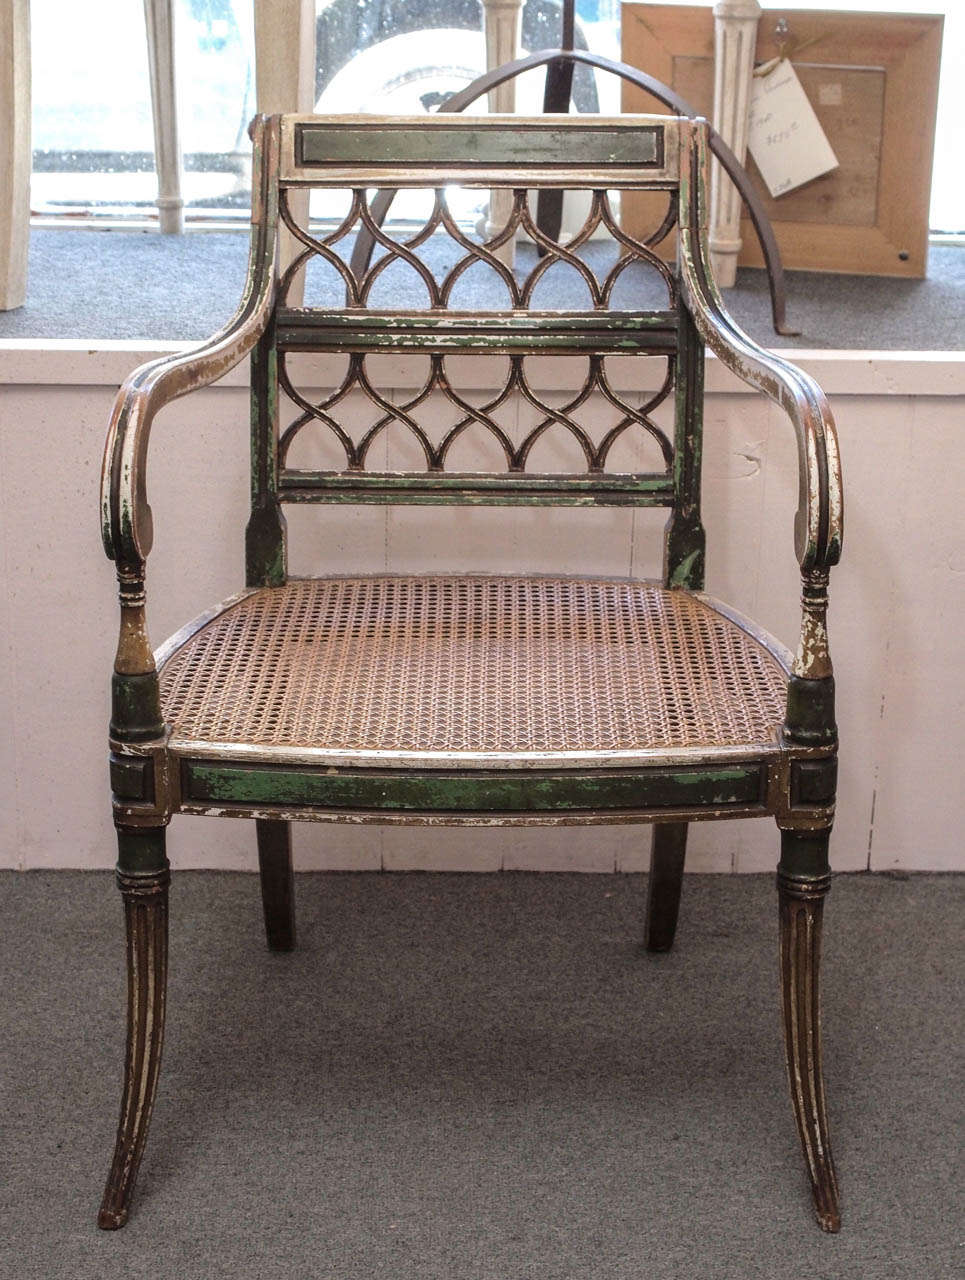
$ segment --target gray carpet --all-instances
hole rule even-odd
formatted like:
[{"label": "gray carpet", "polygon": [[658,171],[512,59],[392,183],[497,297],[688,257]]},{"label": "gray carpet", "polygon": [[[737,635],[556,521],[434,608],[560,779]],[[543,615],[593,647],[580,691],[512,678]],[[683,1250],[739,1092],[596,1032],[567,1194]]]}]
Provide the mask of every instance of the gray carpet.
[{"label": "gray carpet", "polygon": [[2,1106],[0,1275],[21,1280],[276,1278],[492,1280],[702,1280],[706,1277],[929,1280],[960,1275],[961,1199],[957,1156],[961,1117],[961,876],[839,876],[828,904],[824,1026],[831,1115],[843,1195],[844,1230],[828,1238],[814,1224],[782,1073],[775,965],[775,898],[772,877],[688,877],[677,947],[669,956],[643,957],[636,947],[647,879],[628,875],[299,875],[300,949],[288,956],[269,955],[261,943],[257,879],[243,874],[183,873],[174,877],[169,1031],[158,1104],[131,1221],[121,1233],[99,1234],[93,1223],[115,1125],[122,1051],[122,929],[119,899],[106,872],[0,875]]},{"label": "gray carpet", "polygon": [[[189,234],[179,237],[142,232],[34,229],[31,234],[28,297],[24,308],[0,313],[0,338],[46,338],[181,340],[204,338],[232,316],[240,295],[246,267],[247,233],[239,232]],[[725,293],[728,308],[755,339],[767,346],[832,348],[960,350],[965,344],[965,246],[931,246],[928,279],[918,281],[788,272],[788,320],[803,331],[798,339],[779,337],[772,333],[765,272],[751,269],[740,270],[737,286]],[[552,269],[535,305],[586,307],[585,290],[570,268]],[[424,290],[415,286],[413,271],[386,272],[380,286],[395,306],[424,306]],[[501,288],[493,289],[481,273],[467,273],[464,295],[452,304],[485,308],[505,306]],[[663,305],[655,294],[649,302],[648,273],[631,270],[622,279],[616,305]],[[319,281],[312,301],[334,303],[339,295],[332,279]],[[584,253],[596,269],[611,251],[607,245],[591,245]],[[524,246],[518,255],[521,267],[536,264],[533,246]],[[436,265],[446,246],[430,244],[422,253]]]}]

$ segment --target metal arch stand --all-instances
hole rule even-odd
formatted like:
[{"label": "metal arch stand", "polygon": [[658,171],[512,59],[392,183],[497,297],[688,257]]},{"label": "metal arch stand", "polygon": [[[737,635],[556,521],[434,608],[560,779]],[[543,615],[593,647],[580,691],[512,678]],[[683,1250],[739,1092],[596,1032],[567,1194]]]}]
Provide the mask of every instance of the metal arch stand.
[{"label": "metal arch stand", "polygon": [[[504,82],[540,66],[549,66],[544,106],[553,93],[552,101],[556,103],[563,84],[561,74],[553,69],[569,63],[572,82],[572,64],[580,63],[615,75],[648,93],[680,116],[695,117],[698,113],[670,87],[634,66],[582,50],[560,48],[535,52],[487,72],[447,99],[439,109],[448,112],[460,112]],[[778,335],[795,337],[801,332],[786,325],[786,294],[782,261],[772,226],[743,165],[712,126],[709,131],[709,147],[735,185],[751,219],[765,259],[771,302],[773,328]],[[376,238],[364,227],[359,233],[351,261],[351,269],[358,279],[368,268]],[[371,214],[376,226],[381,226],[393,201],[394,190],[382,188],[378,191],[371,204]]]},{"label": "metal arch stand", "polygon": [[[560,114],[569,113],[571,99],[574,68],[573,60],[558,59],[547,65],[543,107],[544,113]],[[555,188],[540,190],[537,197],[537,224],[550,240],[558,240],[562,222],[563,201],[564,191]],[[564,0],[563,8],[561,50],[572,53],[575,48],[575,0]]]}]

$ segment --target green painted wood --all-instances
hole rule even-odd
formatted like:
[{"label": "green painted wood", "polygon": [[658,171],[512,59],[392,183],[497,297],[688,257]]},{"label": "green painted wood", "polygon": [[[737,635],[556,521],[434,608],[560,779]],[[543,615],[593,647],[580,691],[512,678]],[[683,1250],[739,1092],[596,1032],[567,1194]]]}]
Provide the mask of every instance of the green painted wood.
[{"label": "green painted wood", "polygon": [[285,351],[458,351],[466,353],[512,354],[520,352],[571,354],[671,353],[677,349],[677,316],[675,312],[503,313],[468,315],[453,312],[406,314],[395,312],[332,312],[284,309],[278,315],[278,346]]},{"label": "green painted wood", "polygon": [[704,377],[704,347],[688,312],[681,308],[675,376],[674,482],[675,510],[666,527],[664,550],[664,579],[666,587],[680,587],[692,590],[703,590],[705,569],[705,533],[701,519],[701,477]]},{"label": "green painted wood", "polygon": [[779,882],[796,882],[802,886],[812,881],[818,888],[825,888],[830,884],[829,843],[830,828],[818,831],[781,830],[781,853],[778,869]]},{"label": "green painted wood", "polygon": [[431,472],[408,473],[340,472],[327,473],[283,470],[279,490],[282,502],[329,502],[407,504],[622,506],[667,506],[673,504],[673,480],[661,475],[621,476],[602,473],[598,476],[544,476]]},{"label": "green painted wood", "polygon": [[426,121],[425,126],[414,130],[410,124],[375,121],[371,124],[302,121],[295,126],[295,165],[309,167],[361,165],[377,170],[383,167],[499,168],[568,169],[575,167],[663,168],[664,131],[662,126],[625,127],[587,124],[577,132],[563,127],[541,123],[517,123],[511,128],[481,123],[470,118],[456,125]]},{"label": "green painted wood", "polygon": [[791,805],[830,805],[835,800],[838,769],[837,755],[825,759],[808,761],[794,760],[791,765],[790,782],[790,793]]},{"label": "green painted wood", "polygon": [[112,693],[112,710],[110,726],[110,737],[120,741],[137,742],[159,738],[164,731],[157,674],[153,671],[135,674],[113,673],[111,685]]},{"label": "green painted wood", "polygon": [[185,802],[241,805],[424,812],[587,812],[605,810],[639,810],[697,806],[744,806],[762,803],[765,771],[759,762],[718,767],[658,768],[590,773],[528,771],[524,772],[386,771],[319,770],[309,767],[225,764],[216,762],[186,760],[182,766],[182,795]]},{"label": "green painted wood", "polygon": [[287,577],[287,524],[276,499],[253,508],[245,531],[246,585],[250,587],[277,586],[284,584]]},{"label": "green painted wood", "polygon": [[789,740],[811,746],[837,743],[837,730],[835,718],[835,688],[833,676],[813,679],[792,675],[788,683],[787,705],[784,730],[786,736]]},{"label": "green painted wood", "polygon": [[113,795],[119,800],[151,802],[154,794],[153,777],[153,761],[145,758],[123,756],[112,753],[109,759],[110,782]]},{"label": "green painted wood", "polygon": [[277,354],[274,325],[270,324],[251,352],[250,432],[251,436],[251,511],[245,537],[246,586],[280,586],[286,580],[287,570],[286,523],[278,502],[278,399]]},{"label": "green painted wood", "polygon": [[149,878],[167,870],[169,865],[166,855],[166,827],[117,827],[118,854],[117,871],[127,876],[143,875]]}]

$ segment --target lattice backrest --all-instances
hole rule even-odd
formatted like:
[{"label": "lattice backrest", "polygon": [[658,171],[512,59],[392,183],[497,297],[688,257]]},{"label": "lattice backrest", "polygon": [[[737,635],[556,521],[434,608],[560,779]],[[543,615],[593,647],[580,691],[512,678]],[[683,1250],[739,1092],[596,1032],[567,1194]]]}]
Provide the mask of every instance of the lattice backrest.
[{"label": "lattice backrest", "polygon": [[[276,493],[283,500],[533,502],[674,504],[681,496],[675,456],[683,431],[679,394],[674,426],[659,425],[654,414],[671,397],[677,369],[694,367],[693,336],[679,302],[674,274],[654,251],[676,220],[680,122],[665,117],[474,117],[433,115],[416,119],[283,116],[280,136],[279,215],[297,251],[280,282],[274,334],[277,376],[277,431]],[[618,191],[651,187],[666,191],[666,212],[645,240],[630,236],[619,224]],[[582,225],[569,238],[545,229],[553,224],[536,208],[544,192],[583,192]],[[322,190],[327,223],[307,233],[293,214],[293,192],[305,187]],[[272,365],[261,359],[261,403],[275,403]],[[489,207],[488,223],[461,200],[464,190]],[[566,465],[543,466],[556,438]],[[324,378],[312,372],[307,353],[326,356]],[[569,358],[559,379],[545,361]]]}]

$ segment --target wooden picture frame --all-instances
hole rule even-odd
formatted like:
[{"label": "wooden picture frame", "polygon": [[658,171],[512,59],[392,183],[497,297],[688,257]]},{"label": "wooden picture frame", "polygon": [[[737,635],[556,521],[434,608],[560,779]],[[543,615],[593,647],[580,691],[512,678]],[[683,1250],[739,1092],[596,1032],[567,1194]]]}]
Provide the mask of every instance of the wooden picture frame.
[{"label": "wooden picture frame", "polygon": [[[840,163],[838,169],[776,199],[770,196],[751,157],[745,161],[773,226],[786,268],[857,274],[921,278],[926,272],[929,203],[943,18],[937,15],[790,10],[764,10],[759,24],[755,61],[765,61],[779,53],[775,27],[782,18],[788,25],[788,52]],[[700,114],[713,118],[714,19],[711,5],[674,6],[625,2],[623,9],[622,58],[675,88]],[[623,219],[631,234],[638,235],[654,218],[646,200],[632,196],[624,201]],[[740,265],[763,266],[763,257],[750,221],[742,219]],[[661,109],[654,99],[633,86],[624,85],[624,111],[651,112]]]}]

